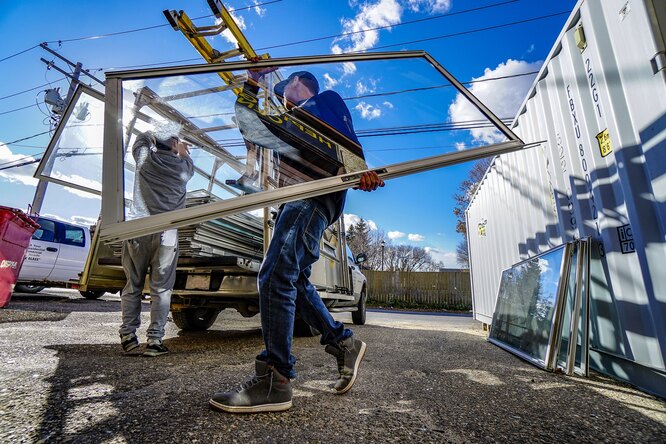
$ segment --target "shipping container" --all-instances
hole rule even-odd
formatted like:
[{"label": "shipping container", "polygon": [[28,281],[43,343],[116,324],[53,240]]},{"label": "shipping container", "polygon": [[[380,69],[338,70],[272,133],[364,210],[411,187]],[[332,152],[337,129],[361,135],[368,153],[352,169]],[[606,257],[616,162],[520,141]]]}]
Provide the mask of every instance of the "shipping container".
[{"label": "shipping container", "polygon": [[590,328],[590,367],[666,398],[666,0],[582,0],[577,3],[512,124],[512,130],[526,142],[544,141],[539,148],[496,156],[466,211],[475,319],[491,324],[502,270],[570,240],[590,236],[592,240]]}]

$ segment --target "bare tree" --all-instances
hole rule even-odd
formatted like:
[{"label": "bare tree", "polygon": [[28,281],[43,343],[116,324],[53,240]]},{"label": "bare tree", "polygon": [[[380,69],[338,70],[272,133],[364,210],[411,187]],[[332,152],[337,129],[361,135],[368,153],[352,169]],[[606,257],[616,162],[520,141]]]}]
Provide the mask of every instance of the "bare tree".
[{"label": "bare tree", "polygon": [[456,249],[456,254],[457,262],[464,267],[469,268],[469,256],[468,243],[466,235],[463,235],[462,240],[457,244]]},{"label": "bare tree", "polygon": [[466,235],[467,231],[465,212],[474,194],[492,161],[492,158],[485,158],[478,161],[473,165],[471,170],[467,179],[460,183],[458,190],[453,196],[456,203],[453,212],[456,217],[456,232],[461,233],[464,237],[458,244],[456,248],[457,259],[459,263],[469,267],[469,255]]},{"label": "bare tree", "polygon": [[385,270],[394,271],[438,271],[440,264],[434,261],[430,254],[423,247],[415,247],[407,245],[399,245],[395,246],[391,245],[385,253]]}]

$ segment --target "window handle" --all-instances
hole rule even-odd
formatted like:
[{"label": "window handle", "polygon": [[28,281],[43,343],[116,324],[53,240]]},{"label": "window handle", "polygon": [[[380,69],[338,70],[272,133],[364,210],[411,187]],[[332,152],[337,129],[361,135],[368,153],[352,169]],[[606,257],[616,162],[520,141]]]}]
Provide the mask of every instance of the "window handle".
[{"label": "window handle", "polygon": [[57,252],[58,250],[57,248],[53,247],[47,247],[46,250],[50,252]]}]

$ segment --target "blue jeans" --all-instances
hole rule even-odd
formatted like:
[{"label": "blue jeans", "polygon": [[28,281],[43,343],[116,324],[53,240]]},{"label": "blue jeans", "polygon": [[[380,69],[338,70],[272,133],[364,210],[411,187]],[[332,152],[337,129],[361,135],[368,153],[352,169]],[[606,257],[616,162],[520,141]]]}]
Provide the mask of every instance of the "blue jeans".
[{"label": "blue jeans", "polygon": [[257,358],[273,366],[283,375],[291,379],[296,377],[294,366],[296,359],[291,353],[294,320],[296,313],[308,324],[322,333],[321,344],[337,344],[352,335],[352,331],[344,328],[342,323],[334,320],[309,279],[312,264],[320,257],[320,241],[324,231],[330,223],[326,218],[319,202],[310,199],[286,203],[278,214],[272,239],[258,276],[262,330],[265,349]]},{"label": "blue jeans", "polygon": [[126,285],[121,292],[121,301],[122,323],[119,332],[121,336],[136,332],[141,322],[142,296],[147,272],[150,268],[150,324],[147,330],[147,338],[152,339],[162,339],[165,333],[165,328],[170,308],[171,296],[175,280],[178,256],[177,230],[169,230],[162,233],[158,233],[128,240],[123,243],[122,258],[122,263],[127,279]]}]

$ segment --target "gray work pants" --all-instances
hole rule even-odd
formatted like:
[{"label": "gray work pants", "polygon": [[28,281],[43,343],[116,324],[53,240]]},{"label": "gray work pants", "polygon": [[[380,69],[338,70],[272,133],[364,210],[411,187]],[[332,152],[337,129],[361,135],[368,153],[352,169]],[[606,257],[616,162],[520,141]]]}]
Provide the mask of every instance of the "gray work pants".
[{"label": "gray work pants", "polygon": [[141,320],[142,292],[144,287],[146,275],[150,268],[150,277],[149,282],[151,301],[150,313],[151,321],[147,331],[147,337],[160,339],[164,336],[166,323],[170,307],[171,295],[175,280],[178,255],[177,231],[176,229],[128,240],[123,243],[122,256],[122,263],[127,282],[121,293],[122,324],[119,331],[120,335],[124,335],[136,332],[140,325]]}]

